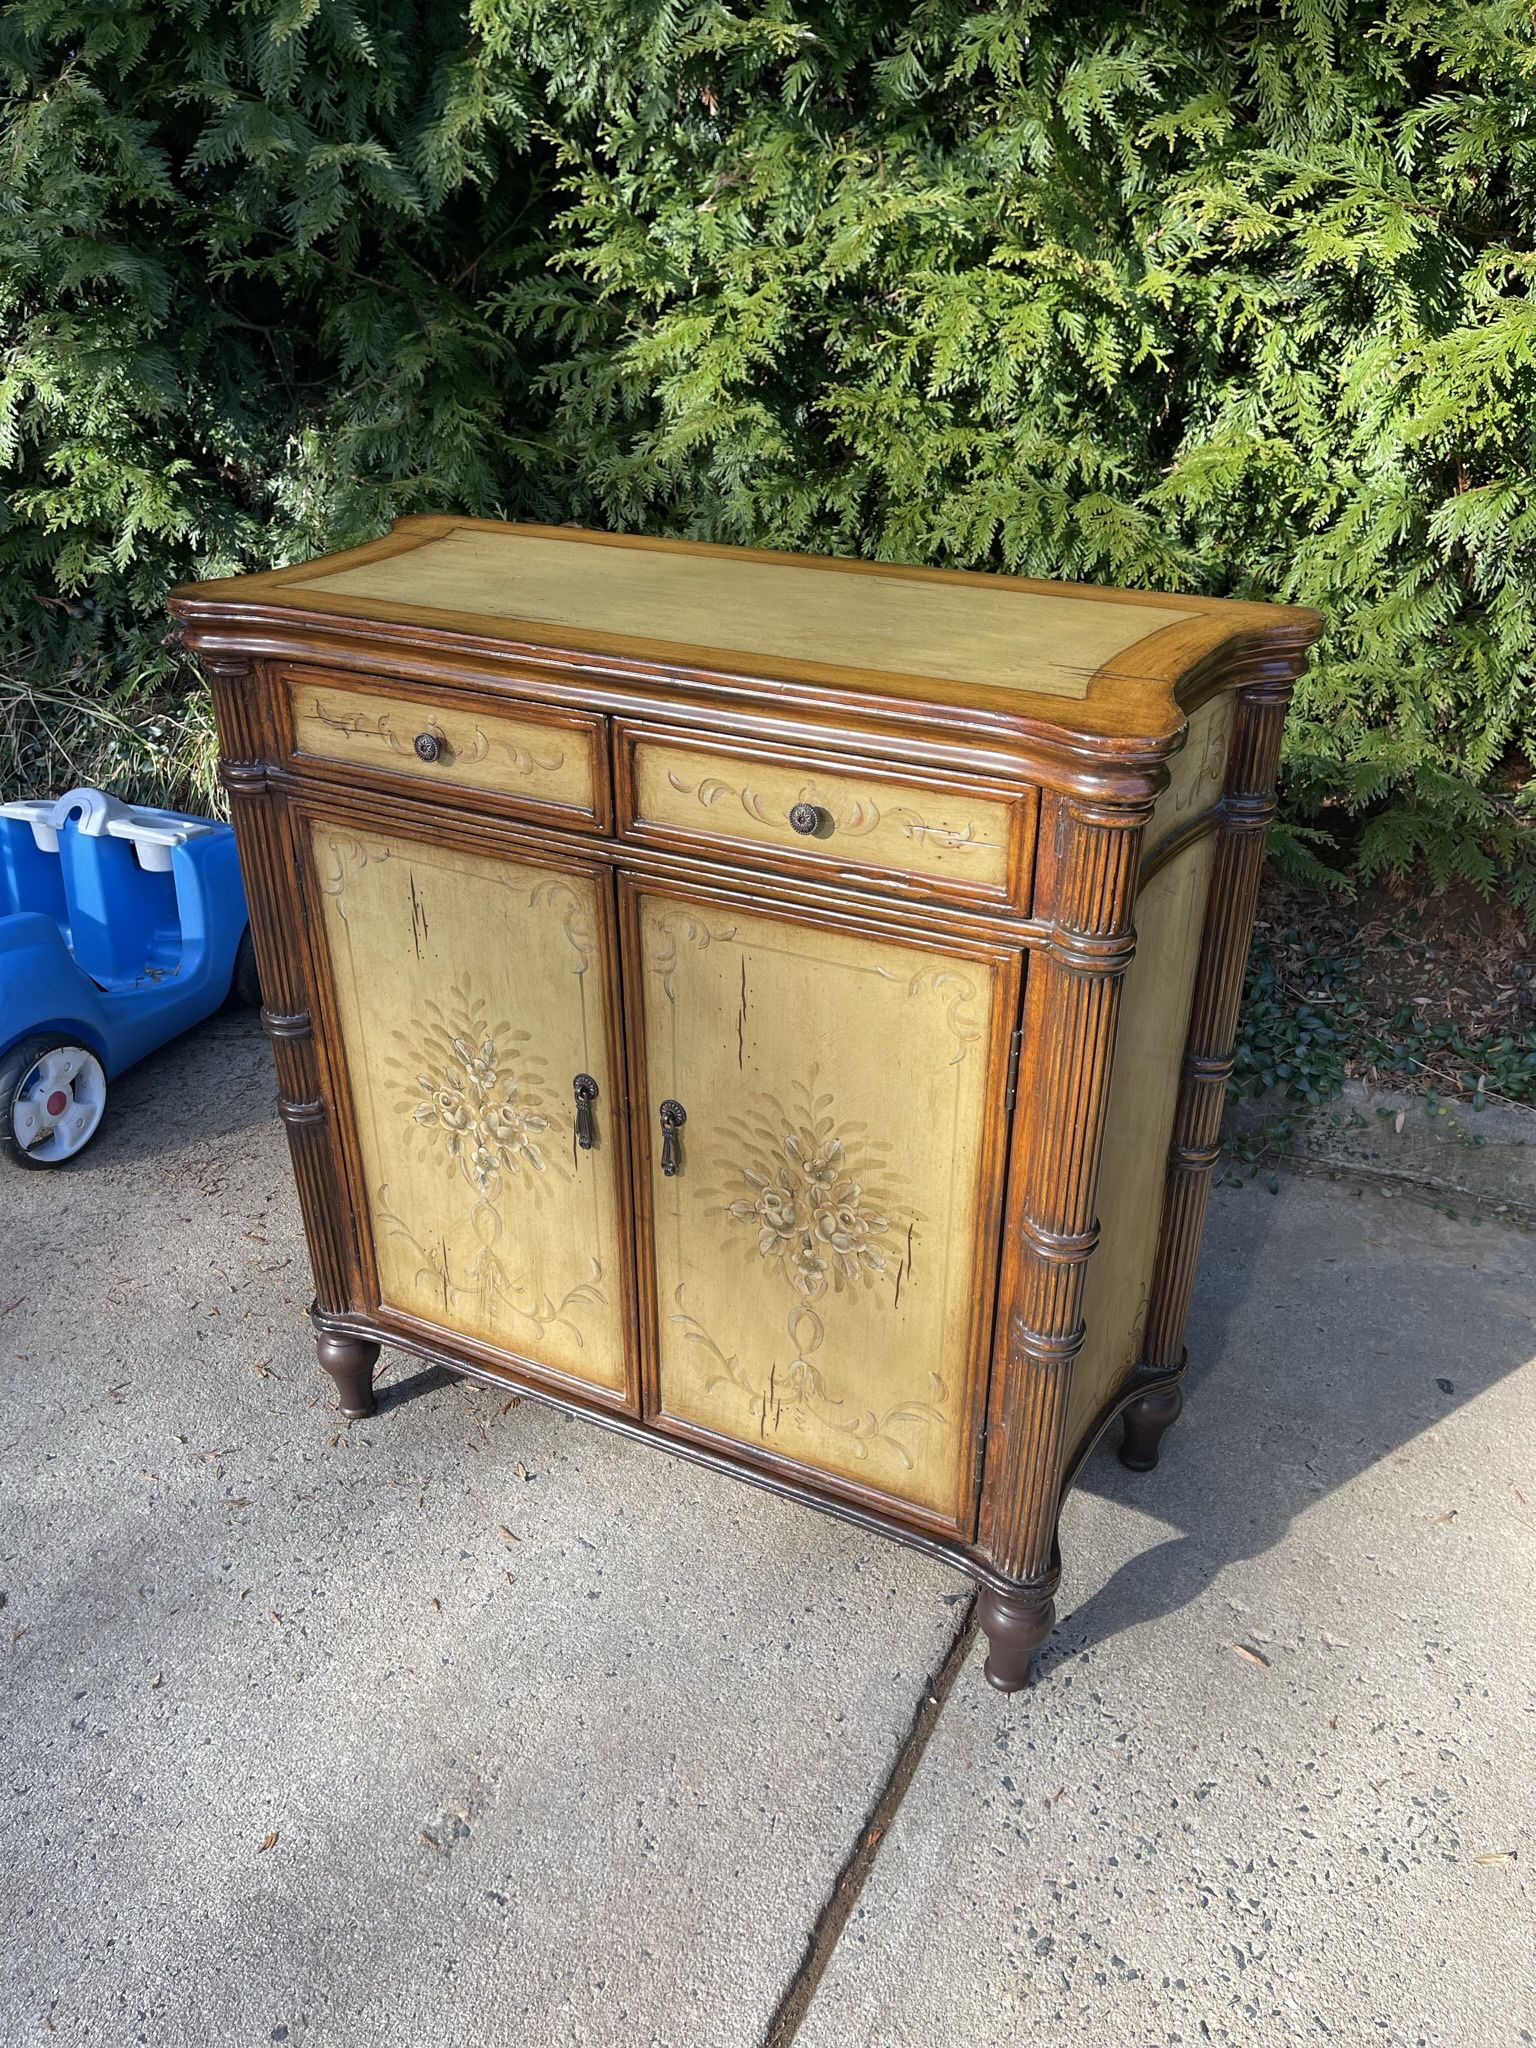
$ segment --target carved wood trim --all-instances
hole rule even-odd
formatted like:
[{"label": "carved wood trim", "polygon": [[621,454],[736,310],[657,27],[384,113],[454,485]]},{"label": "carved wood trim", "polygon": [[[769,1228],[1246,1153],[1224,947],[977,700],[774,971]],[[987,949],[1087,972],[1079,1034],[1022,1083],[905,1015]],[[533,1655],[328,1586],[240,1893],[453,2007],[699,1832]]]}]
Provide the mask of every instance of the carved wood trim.
[{"label": "carved wood trim", "polygon": [[1010,1164],[1009,1241],[1005,1250],[1004,1301],[988,1416],[980,1543],[992,1563],[1010,1582],[1048,1588],[1057,1573],[1055,1535],[1070,1371],[1084,1338],[1081,1308],[1086,1263],[1096,1243],[1095,1196],[1121,982],[1135,946],[1131,917],[1149,802],[1093,803],[1057,798],[1049,869],[1042,876],[1042,900],[1051,905],[1051,937],[1031,962],[1024,1002],[1024,1064]]},{"label": "carved wood trim", "polygon": [[229,794],[264,1005],[262,1014],[276,1068],[279,1113],[286,1127],[311,1258],[317,1306],[325,1312],[341,1311],[353,1302],[357,1254],[333,1148],[333,1134],[323,1092],[310,1019],[312,1007],[301,942],[302,913],[282,800],[268,785],[269,735],[264,714],[269,710],[253,662],[203,656],[200,664],[212,692],[221,752],[220,777]]},{"label": "carved wood trim", "polygon": [[1183,1369],[1185,1331],[1212,1177],[1221,1152],[1220,1133],[1227,1080],[1231,1072],[1247,954],[1254,925],[1267,830],[1275,809],[1277,772],[1284,718],[1303,650],[1249,656],[1238,695],[1200,956],[1184,1055],[1139,1374],[1171,1377]]}]

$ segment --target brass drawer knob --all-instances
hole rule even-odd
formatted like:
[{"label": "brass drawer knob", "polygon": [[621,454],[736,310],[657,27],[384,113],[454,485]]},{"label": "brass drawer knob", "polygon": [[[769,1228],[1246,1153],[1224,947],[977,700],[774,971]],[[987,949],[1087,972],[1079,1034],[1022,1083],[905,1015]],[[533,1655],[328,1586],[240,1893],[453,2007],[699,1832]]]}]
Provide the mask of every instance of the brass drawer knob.
[{"label": "brass drawer knob", "polygon": [[442,753],[442,742],[439,736],[430,732],[424,732],[417,735],[414,741],[414,750],[418,757],[426,762],[436,762]]},{"label": "brass drawer knob", "polygon": [[830,815],[821,807],[811,803],[801,802],[794,805],[789,812],[789,821],[793,830],[803,836],[812,836],[830,829],[832,822]]}]

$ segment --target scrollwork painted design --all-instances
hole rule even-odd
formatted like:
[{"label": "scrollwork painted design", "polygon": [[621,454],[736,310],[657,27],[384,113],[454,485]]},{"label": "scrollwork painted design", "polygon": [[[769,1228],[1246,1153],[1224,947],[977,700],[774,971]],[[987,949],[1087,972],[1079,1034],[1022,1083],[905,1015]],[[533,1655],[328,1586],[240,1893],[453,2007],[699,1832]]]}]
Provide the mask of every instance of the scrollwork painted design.
[{"label": "scrollwork painted design", "polygon": [[344,894],[349,877],[370,865],[370,860],[379,864],[390,858],[389,848],[377,843],[366,844],[353,834],[328,833],[318,841],[325,855],[324,864],[316,867],[316,878],[323,895],[335,899],[338,913],[344,923],[348,922]]},{"label": "scrollwork painted design", "polygon": [[[964,1060],[970,1047],[985,1037],[984,1026],[973,1013],[972,1007],[978,1000],[978,992],[973,981],[950,966],[919,971],[907,980],[907,994],[915,997],[927,986],[945,1005],[945,1025],[957,1042],[957,1049],[949,1064],[958,1066]],[[883,980],[895,982],[901,978],[884,967],[876,970]]]},{"label": "scrollwork painted design", "polygon": [[998,842],[980,837],[973,821],[967,823],[963,830],[952,826],[929,823],[913,810],[901,807],[890,814],[900,822],[904,836],[919,844],[932,843],[950,852],[982,851],[994,853]]},{"label": "scrollwork painted design", "polygon": [[730,1385],[745,1398],[760,1441],[766,1443],[789,1425],[803,1430],[818,1426],[846,1439],[855,1457],[863,1461],[876,1445],[891,1453],[906,1470],[916,1469],[911,1452],[896,1431],[904,1425],[944,1425],[945,1384],[937,1373],[927,1375],[933,1402],[905,1401],[882,1412],[871,1409],[848,1411],[845,1402],[833,1395],[814,1357],[825,1337],[824,1320],[805,1303],[789,1310],[786,1327],[793,1355],[784,1366],[771,1362],[766,1381],[758,1386],[735,1354],[727,1354],[686,1307],[685,1284],[679,1283],[670,1320],[680,1328],[684,1341],[705,1350],[715,1368],[706,1382],[706,1393]]},{"label": "scrollwork painted design", "polygon": [[679,932],[685,941],[702,952],[716,941],[728,943],[736,938],[736,927],[729,926],[713,930],[700,919],[679,911],[675,924],[672,917],[651,914],[647,921],[656,942],[649,955],[650,969],[657,977],[668,1003],[675,1003],[674,976],[677,968]]},{"label": "scrollwork painted design", "polygon": [[[691,783],[668,768],[667,783],[678,795],[690,796],[706,810],[727,799],[735,799],[751,819],[765,825],[788,828],[790,811],[795,803],[811,803],[828,813],[839,836],[863,838],[881,828],[883,814],[879,805],[867,794],[840,801],[837,791],[803,784],[789,802],[775,802],[749,786],[739,786],[712,774]],[[899,806],[884,814],[895,824],[902,837],[918,845],[931,844],[951,853],[997,852],[997,842],[983,837],[972,820],[962,827],[930,822],[910,806]]]},{"label": "scrollwork painted design", "polygon": [[[971,1047],[985,1038],[985,1026],[974,1012],[980,997],[975,981],[950,966],[920,970],[905,981],[908,995],[916,998],[926,987],[943,1001],[946,1027],[957,1044],[950,1065],[961,1065]],[[664,916],[648,911],[647,926],[654,943],[647,949],[650,969],[655,974],[669,1003],[676,1003],[674,977],[677,969],[679,936],[701,952],[713,943],[733,943],[738,935],[735,925],[714,928],[686,913]],[[883,980],[896,983],[904,979],[881,965],[871,970]]]},{"label": "scrollwork painted design", "polygon": [[956,1066],[963,1061],[971,1045],[981,1040],[984,1034],[982,1025],[970,1011],[977,998],[977,991],[972,981],[952,969],[945,968],[922,972],[913,976],[909,985],[909,993],[915,995],[926,985],[945,1003],[945,1024],[957,1042],[957,1049],[950,1063]]},{"label": "scrollwork painted design", "polygon": [[1196,755],[1190,754],[1189,763],[1180,762],[1175,778],[1176,787],[1170,791],[1169,811],[1176,817],[1192,810],[1210,796],[1219,793],[1224,770],[1228,735],[1225,720],[1211,719],[1199,748],[1198,765],[1193,765]]},{"label": "scrollwork painted design", "polygon": [[[500,753],[515,774],[556,773],[564,766],[564,754],[555,750],[538,753],[500,733],[494,741],[479,724],[470,728],[472,736],[467,742],[451,735],[434,719],[427,729],[448,745],[453,761],[471,763],[488,759],[493,752]],[[396,725],[395,714],[387,710],[371,716],[363,711],[337,712],[317,693],[311,703],[310,716],[321,725],[348,738],[360,737],[381,742],[394,755],[413,756],[418,726],[407,732]]]},{"label": "scrollwork painted design", "polygon": [[560,877],[552,877],[533,886],[528,898],[530,907],[537,908],[546,903],[562,902],[564,907],[561,914],[563,931],[576,957],[575,974],[585,976],[597,941],[589,917],[591,898],[582,894],[571,883]]},{"label": "scrollwork painted design", "polygon": [[455,1265],[443,1240],[426,1246],[392,1207],[387,1183],[377,1189],[377,1221],[396,1240],[407,1245],[419,1261],[414,1280],[417,1287],[429,1286],[441,1301],[445,1315],[461,1314],[471,1304],[485,1322],[504,1323],[510,1319],[541,1333],[557,1328],[564,1330],[578,1347],[585,1348],[585,1338],[573,1314],[583,1305],[607,1306],[607,1297],[602,1290],[603,1266],[597,1256],[590,1259],[591,1278],[569,1289],[558,1301],[517,1279],[492,1244],[479,1243],[466,1266]]}]

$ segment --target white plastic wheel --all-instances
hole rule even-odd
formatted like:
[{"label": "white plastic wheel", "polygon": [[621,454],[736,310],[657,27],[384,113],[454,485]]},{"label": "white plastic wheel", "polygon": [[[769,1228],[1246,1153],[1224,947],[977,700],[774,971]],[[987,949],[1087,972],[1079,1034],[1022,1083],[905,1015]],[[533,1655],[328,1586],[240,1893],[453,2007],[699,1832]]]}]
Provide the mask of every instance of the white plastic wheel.
[{"label": "white plastic wheel", "polygon": [[11,1126],[18,1148],[26,1154],[29,1163],[54,1165],[74,1156],[92,1139],[106,1106],[107,1081],[99,1060],[85,1047],[63,1043],[42,1054],[21,1080],[10,1103]]}]

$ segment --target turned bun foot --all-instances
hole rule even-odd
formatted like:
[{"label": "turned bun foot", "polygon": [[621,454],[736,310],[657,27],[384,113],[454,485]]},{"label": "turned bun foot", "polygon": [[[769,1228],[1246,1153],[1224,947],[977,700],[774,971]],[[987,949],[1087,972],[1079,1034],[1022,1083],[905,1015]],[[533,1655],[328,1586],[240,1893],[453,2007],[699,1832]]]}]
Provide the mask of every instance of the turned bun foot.
[{"label": "turned bun foot", "polygon": [[1012,1596],[983,1587],[978,1600],[978,1620],[988,1639],[989,1651],[984,1668],[985,1679],[996,1689],[1009,1694],[1029,1684],[1034,1655],[1050,1636],[1056,1616],[1051,1594]]},{"label": "turned bun foot", "polygon": [[1135,1472],[1151,1471],[1158,1463],[1160,1440],[1166,1431],[1178,1419],[1184,1399],[1179,1385],[1174,1385],[1141,1397],[1125,1409],[1123,1414],[1124,1432],[1119,1454],[1122,1465]]},{"label": "turned bun foot", "polygon": [[377,1409],[372,1387],[372,1373],[381,1349],[377,1342],[347,1335],[320,1334],[315,1341],[320,1365],[335,1381],[342,1413],[351,1420],[372,1416]]}]

